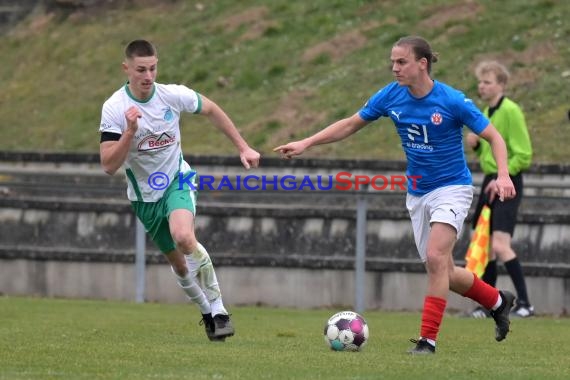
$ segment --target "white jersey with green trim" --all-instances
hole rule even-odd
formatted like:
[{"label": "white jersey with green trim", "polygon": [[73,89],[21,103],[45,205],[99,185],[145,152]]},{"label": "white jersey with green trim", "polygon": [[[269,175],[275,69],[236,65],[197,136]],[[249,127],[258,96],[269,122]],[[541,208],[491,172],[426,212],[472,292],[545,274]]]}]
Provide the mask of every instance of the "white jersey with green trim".
[{"label": "white jersey with green trim", "polygon": [[131,106],[135,106],[142,112],[142,117],[138,119],[138,129],[132,141],[124,166],[126,170],[128,187],[127,194],[129,200],[134,201],[154,202],[159,201],[167,187],[162,188],[164,184],[172,183],[180,171],[185,172],[190,171],[190,165],[184,161],[181,148],[181,140],[179,122],[181,112],[199,113],[201,109],[201,98],[198,93],[183,85],[165,84],[155,83],[153,91],[149,98],[143,100],[137,99],[131,94],[127,84],[117,91],[104,103],[99,131],[122,134],[127,128],[125,113]]}]

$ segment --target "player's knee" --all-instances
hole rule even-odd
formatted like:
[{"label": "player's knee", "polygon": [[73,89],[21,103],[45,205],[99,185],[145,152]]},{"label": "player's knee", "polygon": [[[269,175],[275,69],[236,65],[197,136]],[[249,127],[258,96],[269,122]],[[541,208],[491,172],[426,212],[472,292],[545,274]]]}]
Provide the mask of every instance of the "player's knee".
[{"label": "player's knee", "polygon": [[426,266],[429,273],[440,273],[447,272],[448,266],[448,258],[444,255],[439,252],[435,251],[429,251],[428,249],[427,256]]},{"label": "player's knee", "polygon": [[190,232],[184,231],[177,232],[173,231],[171,235],[178,249],[183,252],[193,252],[196,248],[198,243],[194,234]]},{"label": "player's knee", "polygon": [[492,256],[497,257],[500,259],[504,259],[504,257],[508,255],[511,250],[510,243],[505,241],[501,239],[493,239],[492,244]]}]

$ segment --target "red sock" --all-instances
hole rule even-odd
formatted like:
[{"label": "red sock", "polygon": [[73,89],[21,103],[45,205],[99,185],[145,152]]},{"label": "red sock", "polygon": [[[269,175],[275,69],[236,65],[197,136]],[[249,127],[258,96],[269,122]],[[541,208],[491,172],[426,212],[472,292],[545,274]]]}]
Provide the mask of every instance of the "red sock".
[{"label": "red sock", "polygon": [[496,303],[500,295],[498,290],[481,280],[474,274],[474,281],[471,287],[463,296],[471,299],[477,302],[487,309],[491,309]]},{"label": "red sock", "polygon": [[438,297],[426,296],[424,300],[424,306],[422,314],[422,319],[420,336],[427,339],[437,340],[437,335],[439,331],[439,327],[441,323],[446,305],[446,300]]}]

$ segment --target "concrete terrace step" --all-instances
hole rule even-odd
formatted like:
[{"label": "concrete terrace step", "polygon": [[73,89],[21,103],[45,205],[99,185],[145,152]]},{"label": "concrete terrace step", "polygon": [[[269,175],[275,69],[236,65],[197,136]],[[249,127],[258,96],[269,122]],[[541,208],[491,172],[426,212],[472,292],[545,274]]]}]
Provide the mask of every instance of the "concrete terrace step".
[{"label": "concrete terrace step", "polygon": [[[131,250],[105,250],[59,246],[52,246],[48,247],[24,245],[8,245],[0,244],[0,259],[16,260],[59,261],[106,263],[135,263],[135,252]],[[320,269],[354,269],[354,257],[348,257],[309,255],[263,255],[245,252],[239,253],[231,253],[215,252],[211,253],[212,260],[217,267],[229,266],[246,267],[274,267]],[[398,272],[425,273],[425,267],[419,260],[394,257],[371,257],[366,259],[366,267],[368,271],[383,272]],[[526,275],[533,276],[570,277],[570,263],[525,262],[523,268]],[[147,264],[167,264],[163,254],[151,247],[146,251],[145,260]],[[498,266],[499,274],[507,274],[503,266]],[[457,265],[464,266],[465,262],[461,260],[455,260]]]},{"label": "concrete terrace step", "polygon": [[[123,175],[108,176],[97,170],[79,170],[70,168],[39,171],[35,168],[10,168],[0,165],[0,197],[17,198],[38,196],[43,197],[101,199],[125,199],[127,183]],[[199,186],[199,203],[212,201],[229,203],[270,204],[282,203],[288,205],[301,204],[310,206],[318,206],[332,205],[348,207],[355,207],[359,195],[366,197],[370,208],[384,208],[405,207],[405,192],[397,188],[393,190],[377,191],[370,188],[366,191],[339,191],[333,187],[329,190],[312,190],[306,187],[302,190],[287,190],[279,185],[267,185],[265,191],[259,182],[254,181],[249,184],[258,184],[259,189],[253,191],[224,187],[219,190]],[[553,178],[545,179],[529,177],[525,179],[525,194],[521,206],[523,210],[547,213],[565,209],[570,199],[570,185],[565,178],[557,179]],[[235,184],[235,174],[217,174],[211,174],[218,179],[225,175]],[[481,178],[475,178],[476,194]],[[314,175],[311,176],[313,183],[317,183]]]},{"label": "concrete terrace step", "polygon": [[[229,199],[222,199],[223,193],[215,196],[200,196],[198,214],[217,216],[246,216],[259,217],[263,216],[278,217],[310,217],[341,218],[355,219],[356,215],[356,205],[351,196],[347,199],[330,197],[316,196],[312,200],[305,195],[297,195],[307,202],[290,202],[295,194],[275,193],[277,194],[260,194],[245,201],[234,196]],[[104,199],[80,197],[26,196],[0,196],[0,208],[49,210],[54,211],[131,213],[132,209],[129,202],[122,198],[108,198]],[[547,223],[570,224],[570,213],[566,207],[554,207],[555,203],[548,204],[543,198],[540,202],[540,212],[524,203],[519,212],[518,218],[521,223]],[[404,199],[388,198],[381,202],[367,202],[367,219],[409,219],[409,215],[405,207]],[[376,198],[381,200],[382,197],[371,196],[372,199]],[[471,220],[472,216],[470,212],[467,222]],[[264,201],[264,196],[268,197],[268,201]],[[280,198],[282,194],[288,198]],[[564,200],[564,206],[569,204]]]}]

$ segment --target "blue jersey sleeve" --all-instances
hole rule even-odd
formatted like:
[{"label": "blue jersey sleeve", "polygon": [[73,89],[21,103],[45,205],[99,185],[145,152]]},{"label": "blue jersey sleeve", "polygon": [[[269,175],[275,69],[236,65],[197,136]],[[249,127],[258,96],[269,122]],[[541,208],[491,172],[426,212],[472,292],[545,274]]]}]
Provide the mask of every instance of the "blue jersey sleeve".
[{"label": "blue jersey sleeve", "polygon": [[390,84],[381,89],[368,100],[362,108],[358,111],[359,116],[364,120],[369,121],[373,121],[379,118],[387,115],[386,107],[388,95],[393,84]]},{"label": "blue jersey sleeve", "polygon": [[466,97],[463,93],[459,92],[459,95],[457,99],[457,108],[459,112],[460,119],[464,125],[471,129],[474,133],[479,134],[491,123],[486,116],[481,112],[471,99]]}]

